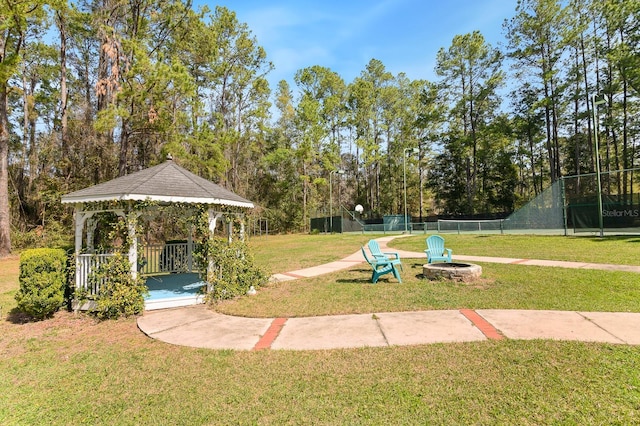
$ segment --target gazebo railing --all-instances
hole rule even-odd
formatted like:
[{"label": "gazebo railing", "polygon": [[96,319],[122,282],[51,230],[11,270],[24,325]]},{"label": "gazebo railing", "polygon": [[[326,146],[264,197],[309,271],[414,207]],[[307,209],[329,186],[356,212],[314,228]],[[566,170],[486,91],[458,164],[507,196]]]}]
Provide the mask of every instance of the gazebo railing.
[{"label": "gazebo railing", "polygon": [[[142,253],[139,255],[137,271],[142,275],[150,275],[168,273],[177,273],[196,272],[197,268],[194,267],[193,255],[193,245],[188,242],[170,242],[163,244],[146,245],[142,247]],[[76,258],[76,287],[84,289],[91,295],[97,294],[100,288],[101,282],[94,283],[90,285],[89,280],[90,274],[113,255],[112,253],[97,253],[95,254],[79,254]]]},{"label": "gazebo railing", "polygon": [[177,273],[194,272],[193,251],[193,246],[187,242],[169,242],[164,244],[148,245],[143,246],[142,257],[139,261],[139,272],[144,275],[148,275],[166,273]]},{"label": "gazebo railing", "polygon": [[91,284],[89,282],[89,276],[93,270],[97,269],[101,264],[106,263],[109,257],[113,257],[113,253],[102,253],[98,254],[79,254],[76,258],[76,287],[87,290],[90,295],[94,295],[98,293],[101,283],[99,282]]}]

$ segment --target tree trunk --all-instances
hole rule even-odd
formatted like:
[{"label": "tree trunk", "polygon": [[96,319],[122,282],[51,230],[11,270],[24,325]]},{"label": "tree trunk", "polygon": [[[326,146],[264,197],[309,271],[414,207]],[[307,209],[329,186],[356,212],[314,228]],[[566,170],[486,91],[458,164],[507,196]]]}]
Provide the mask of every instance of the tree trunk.
[{"label": "tree trunk", "polygon": [[[581,38],[580,40],[581,44],[582,64],[584,91],[586,95],[587,100],[586,104],[587,124],[587,142],[588,140],[587,152],[590,153],[589,158],[593,159],[593,148],[592,123],[591,116],[592,118],[591,107],[589,100],[588,102],[589,96],[588,71],[587,66],[586,51],[584,43],[584,34],[581,34]],[[580,174],[580,170],[578,170],[576,174]],[[593,168],[593,160],[592,163],[592,170]]]},{"label": "tree trunk", "polygon": [[118,178],[126,175],[128,171],[128,162],[129,144],[130,142],[129,137],[130,133],[128,121],[124,121],[121,128],[122,133],[120,139],[119,161],[118,166]]},{"label": "tree trunk", "polygon": [[629,184],[629,178],[627,170],[634,165],[629,163],[629,159],[633,160],[634,156],[629,154],[628,133],[628,119],[629,121],[628,112],[628,87],[626,78],[625,77],[623,87],[624,87],[623,94],[623,130],[622,128],[623,136],[623,166],[624,171],[622,176],[623,182],[623,196],[625,204],[632,204],[630,195],[634,192],[628,188]]},{"label": "tree trunk", "polygon": [[0,82],[0,258],[10,255],[11,251],[10,225],[11,225],[10,215],[8,185],[8,163],[9,145],[7,87],[5,82]]},{"label": "tree trunk", "polygon": [[[68,123],[67,101],[68,97],[67,88],[66,48],[66,24],[65,19],[62,13],[58,11],[57,13],[60,36],[60,118],[61,126],[60,131],[62,154],[64,159],[69,159]],[[63,172],[65,176],[69,176],[73,167],[69,163]]]},{"label": "tree trunk", "polygon": [[[628,103],[629,93],[627,69],[626,65],[622,65],[620,71],[622,82],[622,91],[623,99],[622,104],[623,108],[622,127],[622,158],[623,162],[622,167],[624,171],[622,174],[622,191],[625,204],[628,202],[630,192],[628,192],[628,174],[627,169],[629,169],[629,158],[634,158],[629,156],[628,137],[628,126],[629,122],[628,111]],[[622,45],[626,45],[625,34],[622,28],[620,30],[620,40]],[[609,111],[612,111],[612,100],[610,96],[609,103]]]}]

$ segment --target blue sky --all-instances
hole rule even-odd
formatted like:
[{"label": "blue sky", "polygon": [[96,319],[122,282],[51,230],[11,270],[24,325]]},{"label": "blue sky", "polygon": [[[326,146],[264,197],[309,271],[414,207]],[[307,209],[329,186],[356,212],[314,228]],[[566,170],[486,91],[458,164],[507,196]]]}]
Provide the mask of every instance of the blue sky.
[{"label": "blue sky", "polygon": [[372,58],[379,59],[394,76],[403,71],[410,79],[436,80],[434,69],[437,50],[449,47],[454,36],[479,30],[490,44],[495,46],[504,41],[502,26],[504,20],[515,14],[516,0],[316,0],[228,0],[215,3],[206,2],[212,9],[218,4],[236,12],[238,20],[247,24],[276,68],[268,77],[273,91],[278,81],[285,79],[293,86],[293,77],[297,70],[314,65],[325,66],[336,72],[348,83],[358,76]]}]

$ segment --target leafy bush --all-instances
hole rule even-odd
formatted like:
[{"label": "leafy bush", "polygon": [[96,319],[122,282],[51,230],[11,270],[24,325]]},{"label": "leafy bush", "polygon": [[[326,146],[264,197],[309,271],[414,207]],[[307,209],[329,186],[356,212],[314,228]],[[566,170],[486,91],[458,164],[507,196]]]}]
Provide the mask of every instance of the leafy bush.
[{"label": "leafy bush", "polygon": [[207,252],[209,253],[212,261],[215,266],[212,272],[208,274],[207,281],[210,285],[210,290],[207,295],[207,302],[214,303],[221,300],[229,299],[246,294],[250,287],[256,288],[266,283],[268,278],[254,263],[253,258],[246,244],[240,241],[236,241],[229,244],[225,239],[215,238],[208,241],[203,252],[199,258],[201,263],[201,270],[206,270],[208,262]]},{"label": "leafy bush", "polygon": [[130,262],[121,253],[116,253],[88,275],[89,285],[99,289],[95,300],[96,306],[91,312],[100,319],[116,319],[123,315],[127,316],[139,314],[144,311],[144,297],[148,290],[144,284],[144,280],[139,277],[135,280],[131,277],[130,268]]},{"label": "leafy bush", "polygon": [[63,247],[73,243],[69,238],[68,230],[56,222],[51,221],[46,227],[39,226],[31,230],[23,232],[12,230],[11,235],[12,247],[16,250],[31,248]]},{"label": "leafy bush", "polygon": [[20,272],[19,279],[20,287],[15,297],[19,309],[36,319],[42,319],[52,316],[64,304],[64,297],[67,280],[67,255],[63,249],[40,248],[24,251],[20,259]]}]

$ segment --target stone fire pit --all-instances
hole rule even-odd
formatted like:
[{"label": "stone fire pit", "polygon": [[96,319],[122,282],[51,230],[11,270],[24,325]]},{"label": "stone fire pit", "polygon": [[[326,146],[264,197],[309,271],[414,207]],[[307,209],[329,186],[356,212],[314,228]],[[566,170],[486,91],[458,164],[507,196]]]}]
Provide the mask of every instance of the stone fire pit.
[{"label": "stone fire pit", "polygon": [[431,280],[447,279],[462,282],[472,282],[480,278],[483,269],[478,265],[465,263],[434,263],[432,264],[423,264],[423,276]]}]

